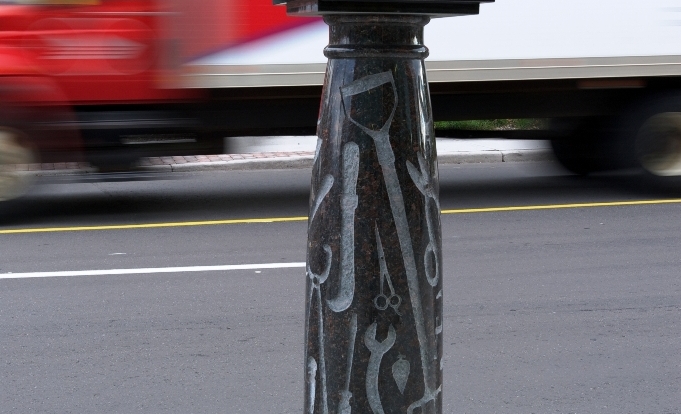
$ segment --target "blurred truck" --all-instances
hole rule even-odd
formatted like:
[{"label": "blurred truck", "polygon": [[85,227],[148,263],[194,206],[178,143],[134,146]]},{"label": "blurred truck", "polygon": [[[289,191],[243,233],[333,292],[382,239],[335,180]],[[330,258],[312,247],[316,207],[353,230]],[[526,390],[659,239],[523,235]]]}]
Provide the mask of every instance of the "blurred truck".
[{"label": "blurred truck", "polygon": [[[322,52],[328,40],[327,26],[319,19],[288,18],[283,7],[271,6],[271,0],[0,0],[0,200],[19,193],[23,184],[13,166],[33,162],[89,162],[104,172],[130,169],[143,156],[223,153],[225,136],[315,135],[326,60]],[[550,139],[558,160],[571,171],[582,174],[609,169],[636,167],[661,180],[681,175],[681,9],[675,0],[552,0],[499,0],[478,16],[433,20],[426,28],[426,43],[431,52],[427,65],[435,121],[508,118],[544,118],[552,120],[543,137]]]}]

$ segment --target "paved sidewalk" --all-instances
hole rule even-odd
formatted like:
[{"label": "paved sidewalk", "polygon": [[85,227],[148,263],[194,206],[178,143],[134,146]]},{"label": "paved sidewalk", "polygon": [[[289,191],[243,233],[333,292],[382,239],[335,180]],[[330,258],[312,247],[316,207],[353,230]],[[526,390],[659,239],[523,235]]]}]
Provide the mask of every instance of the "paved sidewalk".
[{"label": "paved sidewalk", "polygon": [[[228,144],[232,154],[161,157],[144,158],[140,163],[141,171],[178,172],[306,168],[311,167],[318,138],[312,137],[241,137],[229,139]],[[444,139],[437,139],[438,159],[439,164],[489,163],[547,161],[554,159],[547,141],[491,139]],[[17,170],[33,175],[66,175],[96,173],[96,170],[86,163],[56,163],[54,164],[33,164],[17,166]]]}]

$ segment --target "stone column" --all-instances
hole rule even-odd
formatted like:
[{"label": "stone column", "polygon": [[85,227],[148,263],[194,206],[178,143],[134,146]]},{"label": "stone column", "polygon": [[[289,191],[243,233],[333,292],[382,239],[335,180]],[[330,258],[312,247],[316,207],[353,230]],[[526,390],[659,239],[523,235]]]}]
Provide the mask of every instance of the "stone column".
[{"label": "stone column", "polygon": [[324,16],[330,28],[330,43],[324,54],[329,58],[318,130],[318,144],[311,186],[307,264],[305,382],[305,414],[325,414],[442,413],[442,280],[441,233],[435,140],[424,62],[429,50],[423,45],[423,29],[430,19],[423,15],[334,14]]}]

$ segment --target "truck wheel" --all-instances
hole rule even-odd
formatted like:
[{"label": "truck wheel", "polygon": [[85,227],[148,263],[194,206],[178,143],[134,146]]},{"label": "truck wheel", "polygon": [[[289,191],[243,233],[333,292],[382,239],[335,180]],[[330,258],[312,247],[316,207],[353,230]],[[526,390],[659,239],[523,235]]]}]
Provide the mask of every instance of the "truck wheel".
[{"label": "truck wheel", "polygon": [[637,162],[646,172],[655,176],[666,177],[681,176],[681,112],[662,112],[654,115],[645,120],[636,133],[634,147]]},{"label": "truck wheel", "polygon": [[679,92],[655,97],[644,102],[623,116],[622,127],[622,142],[626,147],[626,158],[630,160],[629,164],[640,168],[644,173],[645,181],[649,184],[677,188],[681,182],[681,95]]},{"label": "truck wheel", "polygon": [[24,194],[30,186],[32,180],[28,175],[17,171],[16,166],[22,164],[28,164],[36,162],[35,152],[27,145],[27,136],[19,130],[12,127],[0,126],[0,203],[20,196]]},{"label": "truck wheel", "polygon": [[599,119],[583,120],[555,120],[550,124],[554,137],[550,140],[555,157],[563,167],[575,174],[584,175],[595,172],[607,170],[613,167],[608,153],[603,150],[607,147],[609,133],[605,127],[608,121]]},{"label": "truck wheel", "polygon": [[552,139],[551,144],[555,157],[563,167],[574,174],[583,175],[593,172],[594,168],[592,165],[591,161],[586,155],[589,151],[589,144],[583,140],[557,139]]}]

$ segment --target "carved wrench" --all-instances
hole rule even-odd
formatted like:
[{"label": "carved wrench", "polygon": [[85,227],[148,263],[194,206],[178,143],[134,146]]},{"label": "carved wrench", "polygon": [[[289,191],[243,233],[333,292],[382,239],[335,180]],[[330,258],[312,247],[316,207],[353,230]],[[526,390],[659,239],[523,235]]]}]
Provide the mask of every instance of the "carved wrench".
[{"label": "carved wrench", "polygon": [[382,405],[379,393],[378,384],[380,365],[384,355],[391,349],[395,342],[396,338],[396,333],[394,327],[390,325],[387,338],[382,343],[376,340],[377,323],[373,323],[366,331],[364,339],[365,344],[371,352],[366,375],[366,391],[369,404],[374,414],[385,414]]}]

